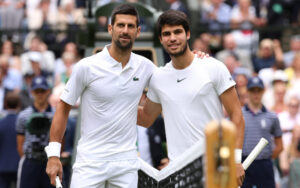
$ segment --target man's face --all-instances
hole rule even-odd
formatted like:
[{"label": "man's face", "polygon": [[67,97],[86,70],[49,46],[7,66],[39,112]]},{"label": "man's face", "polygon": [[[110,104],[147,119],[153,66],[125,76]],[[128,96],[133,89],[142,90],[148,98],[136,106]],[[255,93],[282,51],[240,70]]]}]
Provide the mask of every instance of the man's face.
[{"label": "man's face", "polygon": [[139,36],[140,32],[140,27],[138,27],[136,23],[137,19],[137,17],[132,15],[121,14],[117,14],[115,18],[115,21],[114,25],[110,25],[108,26],[108,30],[112,37],[112,42],[119,48],[123,50],[126,50],[131,49],[134,42],[137,37]]},{"label": "man's face", "polygon": [[261,104],[262,98],[264,93],[264,89],[256,87],[248,89],[248,92],[249,102],[255,105],[257,105]]},{"label": "man's face", "polygon": [[36,89],[32,91],[32,94],[34,98],[34,101],[40,104],[47,103],[48,101],[48,97],[50,93],[50,90],[40,89]]},{"label": "man's face", "polygon": [[163,46],[163,47],[170,56],[176,56],[174,57],[184,54],[187,48],[187,40],[191,39],[190,38],[190,32],[186,33],[183,27],[184,26],[179,25],[175,26],[168,25],[164,25],[161,30],[161,32],[160,41]]}]

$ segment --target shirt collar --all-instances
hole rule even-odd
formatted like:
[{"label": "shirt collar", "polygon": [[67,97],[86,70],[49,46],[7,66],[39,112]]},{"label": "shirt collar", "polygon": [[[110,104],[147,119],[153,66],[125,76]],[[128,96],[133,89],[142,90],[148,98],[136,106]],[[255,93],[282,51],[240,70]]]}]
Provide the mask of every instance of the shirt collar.
[{"label": "shirt collar", "polygon": [[[261,112],[267,112],[268,111],[264,105],[262,105],[262,107],[258,113]],[[248,111],[254,113],[249,107],[246,103],[245,106],[244,106],[246,111]]]},{"label": "shirt collar", "polygon": [[[106,60],[113,66],[120,66],[120,63],[117,61],[112,57],[111,56],[108,50],[108,47],[112,45],[110,44],[107,45],[106,44],[102,51]],[[130,58],[128,62],[124,68],[123,71],[130,68],[134,68],[136,66],[136,62],[132,60],[134,59],[133,58],[134,54],[131,52]]]}]

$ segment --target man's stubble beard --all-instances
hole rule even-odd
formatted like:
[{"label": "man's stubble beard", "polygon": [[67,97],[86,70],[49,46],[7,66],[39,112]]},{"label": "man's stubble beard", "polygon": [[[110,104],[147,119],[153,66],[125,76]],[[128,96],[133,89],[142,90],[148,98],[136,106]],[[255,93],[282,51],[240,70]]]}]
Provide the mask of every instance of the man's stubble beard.
[{"label": "man's stubble beard", "polygon": [[174,53],[169,52],[171,51],[166,50],[166,47],[165,49],[170,56],[177,57],[182,55],[186,52],[187,48],[188,44],[187,46],[187,40],[186,42],[183,49],[181,51]]}]

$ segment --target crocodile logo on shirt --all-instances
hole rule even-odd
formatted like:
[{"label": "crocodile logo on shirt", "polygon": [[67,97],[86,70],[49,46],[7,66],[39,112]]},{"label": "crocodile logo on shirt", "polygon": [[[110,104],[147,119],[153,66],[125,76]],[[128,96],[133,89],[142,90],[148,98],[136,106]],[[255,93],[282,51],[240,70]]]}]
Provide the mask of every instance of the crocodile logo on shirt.
[{"label": "crocodile logo on shirt", "polygon": [[181,79],[177,79],[177,83],[178,83],[186,79],[187,78],[183,78]]},{"label": "crocodile logo on shirt", "polygon": [[133,80],[134,81],[139,81],[139,78],[138,77],[134,77]]}]

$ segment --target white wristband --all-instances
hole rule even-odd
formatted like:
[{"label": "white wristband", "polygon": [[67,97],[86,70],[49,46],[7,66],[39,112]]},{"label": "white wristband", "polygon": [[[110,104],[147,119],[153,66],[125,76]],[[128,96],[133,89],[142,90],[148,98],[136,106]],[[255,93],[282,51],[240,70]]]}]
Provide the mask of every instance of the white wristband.
[{"label": "white wristband", "polygon": [[241,163],[242,159],[242,149],[235,149],[235,162],[237,163]]},{"label": "white wristband", "polygon": [[52,157],[56,157],[60,158],[61,144],[62,143],[56,142],[49,142],[48,146],[45,147],[45,151],[46,153],[48,158]]}]

